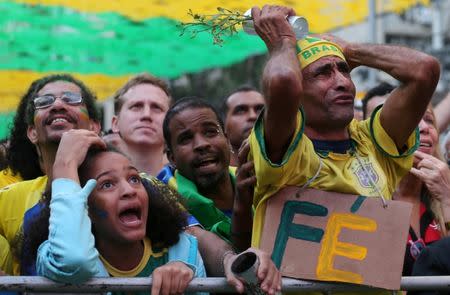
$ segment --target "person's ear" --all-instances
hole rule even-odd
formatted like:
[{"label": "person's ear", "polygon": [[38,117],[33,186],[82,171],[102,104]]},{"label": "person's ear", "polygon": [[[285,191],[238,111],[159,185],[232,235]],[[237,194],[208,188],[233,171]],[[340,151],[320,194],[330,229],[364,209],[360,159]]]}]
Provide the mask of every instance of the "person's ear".
[{"label": "person's ear", "polygon": [[30,125],[27,128],[27,136],[28,138],[33,144],[37,144],[38,138],[37,132],[34,126]]},{"label": "person's ear", "polygon": [[115,133],[119,133],[120,129],[119,131],[118,122],[118,116],[116,115],[115,114],[112,118],[112,131]]},{"label": "person's ear", "polygon": [[90,120],[89,128],[92,132],[93,130],[96,134],[100,134],[101,128],[100,122],[92,120],[91,118]]},{"label": "person's ear", "polygon": [[171,166],[175,168],[176,168],[176,165],[173,153],[167,146],[166,148],[166,152],[167,158],[169,161]]}]

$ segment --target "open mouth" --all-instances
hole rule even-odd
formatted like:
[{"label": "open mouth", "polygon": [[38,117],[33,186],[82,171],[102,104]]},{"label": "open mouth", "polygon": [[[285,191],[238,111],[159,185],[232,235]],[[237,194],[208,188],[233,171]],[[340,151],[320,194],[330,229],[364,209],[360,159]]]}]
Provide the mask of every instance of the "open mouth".
[{"label": "open mouth", "polygon": [[209,157],[207,158],[201,159],[197,161],[195,165],[197,168],[206,167],[216,164],[217,161],[216,157]]},{"label": "open mouth", "polygon": [[56,125],[70,123],[73,121],[71,119],[66,116],[53,116],[49,118],[48,119],[46,122],[47,125]]},{"label": "open mouth", "polygon": [[215,173],[218,161],[217,157],[207,157],[209,158],[204,158],[200,160],[196,161],[195,165],[194,166],[199,174],[206,174]]},{"label": "open mouth", "polygon": [[54,119],[51,123],[60,122],[69,122],[64,118],[58,118]]},{"label": "open mouth", "polygon": [[216,162],[215,159],[211,159],[209,160],[204,160],[200,162],[198,166],[200,167],[205,166],[209,166],[207,165],[214,164]]},{"label": "open mouth", "polygon": [[419,146],[418,149],[419,150],[425,153],[430,154],[433,152],[433,146],[431,142],[427,141],[421,141]]},{"label": "open mouth", "polygon": [[119,212],[119,220],[126,225],[137,225],[141,223],[142,213],[141,208],[137,207],[128,207]]}]

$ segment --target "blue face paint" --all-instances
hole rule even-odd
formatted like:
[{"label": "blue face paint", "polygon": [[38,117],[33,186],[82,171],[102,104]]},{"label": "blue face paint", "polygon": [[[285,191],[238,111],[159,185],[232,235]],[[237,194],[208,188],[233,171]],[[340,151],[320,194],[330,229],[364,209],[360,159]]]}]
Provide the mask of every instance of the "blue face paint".
[{"label": "blue face paint", "polygon": [[101,218],[107,218],[108,216],[108,212],[102,209],[100,209],[94,206],[92,206],[92,213],[98,217]]}]

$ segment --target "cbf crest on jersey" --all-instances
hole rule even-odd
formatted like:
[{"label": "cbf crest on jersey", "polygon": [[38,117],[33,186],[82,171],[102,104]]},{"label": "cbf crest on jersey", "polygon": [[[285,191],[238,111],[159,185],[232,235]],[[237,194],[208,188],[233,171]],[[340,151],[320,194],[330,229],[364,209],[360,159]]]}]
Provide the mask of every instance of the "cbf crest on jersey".
[{"label": "cbf crest on jersey", "polygon": [[356,169],[355,174],[356,175],[360,185],[365,188],[371,188],[372,186],[372,182],[376,184],[379,180],[379,176],[377,172],[375,170],[371,162],[368,164],[364,164]]}]

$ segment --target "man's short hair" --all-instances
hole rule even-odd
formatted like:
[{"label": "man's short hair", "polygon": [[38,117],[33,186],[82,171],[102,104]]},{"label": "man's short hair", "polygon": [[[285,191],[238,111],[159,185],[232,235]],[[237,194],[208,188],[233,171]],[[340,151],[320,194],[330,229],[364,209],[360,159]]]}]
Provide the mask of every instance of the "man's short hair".
[{"label": "man's short hair", "polygon": [[187,109],[200,109],[204,108],[212,110],[216,116],[222,131],[224,131],[224,123],[220,115],[214,106],[206,101],[197,97],[186,97],[179,100],[172,106],[170,108],[166,114],[163,123],[163,133],[166,144],[166,149],[170,151],[172,150],[171,141],[171,135],[169,125],[174,116],[178,114]]},{"label": "man's short hair", "polygon": [[227,95],[223,100],[220,109],[220,111],[222,115],[222,119],[225,120],[226,120],[226,116],[229,110],[228,107],[228,101],[230,97],[236,93],[243,92],[247,92],[254,91],[260,93],[260,91],[255,87],[251,85],[245,84],[240,86]]},{"label": "man's short hair", "polygon": [[117,92],[113,95],[114,105],[114,111],[116,115],[120,112],[124,102],[123,97],[128,90],[137,85],[144,84],[150,84],[155,86],[159,88],[164,91],[169,98],[169,105],[171,105],[172,100],[168,83],[163,80],[156,77],[147,73],[143,73],[136,75],[129,79],[126,84],[116,91]]},{"label": "man's short hair", "polygon": [[376,96],[384,96],[392,92],[395,88],[394,86],[386,82],[383,82],[368,91],[362,100],[363,119],[364,118],[366,118],[367,114],[367,105],[370,99],[371,99]]}]

